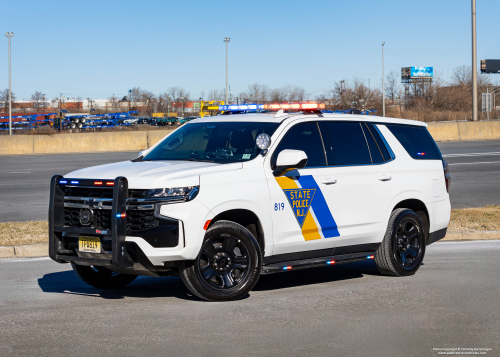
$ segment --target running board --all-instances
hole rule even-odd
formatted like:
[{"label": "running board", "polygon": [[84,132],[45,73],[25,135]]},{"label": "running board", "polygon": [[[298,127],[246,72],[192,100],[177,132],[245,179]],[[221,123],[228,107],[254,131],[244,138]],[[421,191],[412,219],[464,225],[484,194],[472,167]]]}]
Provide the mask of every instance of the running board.
[{"label": "running board", "polygon": [[307,259],[291,261],[265,265],[262,268],[261,274],[269,274],[283,272],[293,270],[305,269],[309,268],[327,266],[349,263],[368,260],[373,260],[375,257],[375,250],[370,252],[363,252],[348,254],[328,256],[324,257]]}]

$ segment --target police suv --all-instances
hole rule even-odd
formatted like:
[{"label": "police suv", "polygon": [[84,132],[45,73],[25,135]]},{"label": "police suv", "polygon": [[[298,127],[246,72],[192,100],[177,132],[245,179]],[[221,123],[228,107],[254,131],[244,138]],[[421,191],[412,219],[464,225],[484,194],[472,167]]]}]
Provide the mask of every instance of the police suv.
[{"label": "police suv", "polygon": [[51,183],[49,218],[50,257],[58,263],[70,262],[76,274],[85,282],[97,288],[120,288],[130,283],[139,275],[159,277],[179,274],[189,290],[202,299],[221,301],[243,298],[256,285],[260,275],[313,267],[328,266],[373,259],[382,275],[405,276],[414,274],[422,264],[426,246],[445,236],[450,217],[449,185],[450,177],[447,165],[423,122],[362,115],[325,114],[312,110],[294,114],[281,111],[276,113],[221,116],[196,119],[180,127],[134,160],[92,167],[53,177]]}]

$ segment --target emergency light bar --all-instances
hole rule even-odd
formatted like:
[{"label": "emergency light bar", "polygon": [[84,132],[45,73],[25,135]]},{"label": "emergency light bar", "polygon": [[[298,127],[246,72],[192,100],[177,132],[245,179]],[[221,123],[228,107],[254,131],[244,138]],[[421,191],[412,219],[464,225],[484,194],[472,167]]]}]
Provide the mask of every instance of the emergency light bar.
[{"label": "emergency light bar", "polygon": [[272,110],[281,110],[279,109],[287,110],[291,109],[300,110],[314,110],[325,109],[325,104],[323,103],[291,103],[293,104],[287,103],[283,103],[285,104],[267,104],[263,105],[264,110],[265,109]]},{"label": "emergency light bar", "polygon": [[325,103],[285,103],[281,104],[275,103],[277,104],[253,104],[231,105],[219,105],[219,111],[235,111],[258,110],[281,110],[279,109],[288,110],[314,110],[325,109]]},{"label": "emergency light bar", "polygon": [[264,109],[264,105],[260,104],[243,104],[241,105],[219,105],[219,111],[235,111],[254,110],[262,110]]}]

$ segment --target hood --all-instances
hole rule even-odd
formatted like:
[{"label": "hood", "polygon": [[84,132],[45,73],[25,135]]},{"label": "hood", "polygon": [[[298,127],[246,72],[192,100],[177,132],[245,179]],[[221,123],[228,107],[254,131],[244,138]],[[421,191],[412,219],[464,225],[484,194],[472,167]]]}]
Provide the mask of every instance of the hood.
[{"label": "hood", "polygon": [[199,185],[199,176],[203,174],[241,169],[242,163],[219,164],[214,163],[187,161],[140,161],[138,162],[126,161],[96,166],[73,171],[63,176],[70,178],[109,180],[113,180],[119,176],[127,177],[129,188],[142,189],[190,186]]}]

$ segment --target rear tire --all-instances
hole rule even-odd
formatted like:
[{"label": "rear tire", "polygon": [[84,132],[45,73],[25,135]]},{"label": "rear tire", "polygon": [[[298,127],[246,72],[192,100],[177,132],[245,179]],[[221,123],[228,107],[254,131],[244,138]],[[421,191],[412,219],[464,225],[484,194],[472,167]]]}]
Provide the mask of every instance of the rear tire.
[{"label": "rear tire", "polygon": [[381,244],[376,253],[375,262],[381,274],[391,276],[406,276],[413,275],[419,268],[423,260],[425,254],[426,238],[425,226],[418,215],[413,211],[409,209],[400,208],[393,211],[390,218],[385,236]]},{"label": "rear tire", "polygon": [[229,221],[218,221],[207,230],[203,244],[199,254],[195,261],[186,261],[179,269],[181,278],[188,289],[199,298],[212,301],[229,301],[243,298],[256,284],[260,275],[262,263],[262,252],[256,239],[248,229],[236,223]]},{"label": "rear tire", "polygon": [[101,266],[85,266],[76,264],[71,262],[72,267],[77,276],[85,283],[94,287],[102,289],[115,289],[124,287],[134,281],[137,277],[137,275],[133,275],[118,273]]}]

